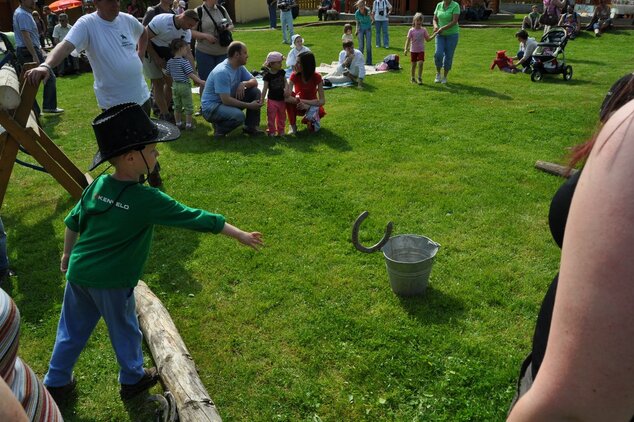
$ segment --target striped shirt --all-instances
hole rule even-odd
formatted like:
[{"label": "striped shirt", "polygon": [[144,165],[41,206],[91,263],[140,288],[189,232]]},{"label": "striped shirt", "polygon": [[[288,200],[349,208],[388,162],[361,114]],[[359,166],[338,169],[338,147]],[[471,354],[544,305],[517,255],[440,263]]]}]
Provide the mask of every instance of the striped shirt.
[{"label": "striped shirt", "polygon": [[183,57],[175,57],[167,61],[166,67],[166,71],[167,75],[171,77],[175,82],[189,82],[188,74],[193,73],[193,68],[191,64],[188,60]]},{"label": "striped shirt", "polygon": [[62,416],[55,402],[36,375],[34,371],[17,356],[19,339],[20,313],[14,302],[4,291],[0,289],[0,376],[10,388],[17,401],[21,403],[29,420],[33,422],[63,422]]}]

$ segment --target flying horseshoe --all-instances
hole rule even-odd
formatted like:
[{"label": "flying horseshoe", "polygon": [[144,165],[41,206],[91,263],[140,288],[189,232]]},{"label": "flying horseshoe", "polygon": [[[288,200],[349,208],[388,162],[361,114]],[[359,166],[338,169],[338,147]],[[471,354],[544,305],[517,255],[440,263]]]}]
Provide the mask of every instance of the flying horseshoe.
[{"label": "flying horseshoe", "polygon": [[359,243],[358,234],[359,236],[359,229],[362,222],[368,217],[369,213],[368,211],[363,211],[357,218],[353,226],[352,233],[352,242],[356,248],[358,250],[365,253],[372,253],[377,251],[381,249],[388,241],[391,235],[393,227],[393,223],[391,221],[387,224],[383,238],[377,243],[369,248],[364,246]]}]

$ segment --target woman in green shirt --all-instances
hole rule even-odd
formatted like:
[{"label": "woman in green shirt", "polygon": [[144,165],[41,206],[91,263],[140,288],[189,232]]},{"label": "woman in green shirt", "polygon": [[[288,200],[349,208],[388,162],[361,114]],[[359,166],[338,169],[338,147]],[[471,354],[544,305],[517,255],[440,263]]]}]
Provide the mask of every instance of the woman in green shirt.
[{"label": "woman in green shirt", "polygon": [[[458,21],[460,14],[460,7],[458,3],[452,0],[443,0],[437,4],[433,19],[434,33],[437,33],[436,42],[436,48],[434,57],[437,73],[434,82],[446,84],[448,74],[451,69],[454,53],[458,42],[459,34],[459,28]],[[441,68],[444,68],[444,74],[441,78]]]},{"label": "woman in green shirt", "polygon": [[370,9],[365,4],[365,0],[359,0],[356,4],[357,9],[355,13],[356,28],[355,35],[357,35],[359,44],[359,50],[363,53],[365,45],[366,49],[365,57],[367,65],[372,65],[372,50],[371,46],[372,30],[372,19]]}]

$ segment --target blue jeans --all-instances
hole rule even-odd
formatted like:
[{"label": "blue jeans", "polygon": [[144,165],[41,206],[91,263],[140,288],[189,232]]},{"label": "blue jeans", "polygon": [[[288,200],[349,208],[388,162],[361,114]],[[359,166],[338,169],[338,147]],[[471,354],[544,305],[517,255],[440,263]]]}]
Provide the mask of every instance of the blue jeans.
[{"label": "blue jeans", "polygon": [[199,77],[203,80],[207,79],[209,74],[216,66],[227,58],[227,54],[221,55],[212,55],[204,53],[196,49],[195,56]]},{"label": "blue jeans", "polygon": [[359,29],[358,38],[359,45],[359,49],[363,54],[364,46],[365,44],[366,50],[365,56],[366,60],[366,64],[371,65],[373,64],[372,57],[372,50],[371,43],[372,35],[371,33],[372,31],[370,26],[368,29]]},{"label": "blue jeans", "polygon": [[[260,125],[260,109],[255,110],[247,109],[246,114],[239,108],[220,104],[210,110],[206,108],[202,110],[203,116],[206,120],[215,125],[215,135],[225,135],[243,124],[245,128],[251,129],[256,128]],[[242,101],[248,103],[261,98],[261,92],[257,87],[253,87],[246,90],[245,95]]]},{"label": "blue jeans", "polygon": [[0,217],[0,277],[7,271],[9,267],[9,263],[7,253],[7,246],[6,235],[2,219]]},{"label": "blue jeans", "polygon": [[388,48],[389,46],[388,20],[384,21],[375,21],[375,26],[376,32],[375,36],[376,40],[376,46],[381,48],[381,32],[383,35],[383,47]]},{"label": "blue jeans", "polygon": [[436,50],[434,56],[435,64],[437,69],[444,68],[445,72],[448,72],[452,67],[454,53],[458,43],[459,35],[457,32],[456,34],[444,35],[441,34],[436,36],[435,46]]},{"label": "blue jeans", "polygon": [[134,293],[132,288],[109,289],[89,288],[67,282],[64,294],[63,304],[54,347],[48,370],[43,382],[46,386],[57,387],[66,385],[72,381],[72,369],[100,318],[104,318],[120,369],[118,381],[122,384],[136,384],[144,375],[143,365],[142,338],[136,313]]},{"label": "blue jeans", "polygon": [[[43,109],[48,110],[53,110],[57,108],[56,79],[55,75],[51,73],[47,81],[44,85],[43,96]],[[22,65],[26,63],[32,62],[32,57],[26,48],[18,48],[16,51],[18,60]],[[41,48],[34,47],[41,64],[45,61]]]},{"label": "blue jeans", "polygon": [[280,11],[280,17],[283,35],[283,42],[291,45],[291,39],[294,34],[293,25],[293,19],[291,10],[286,11]]},{"label": "blue jeans", "polygon": [[269,12],[270,29],[271,28],[277,28],[277,17],[276,13],[277,9],[277,5],[276,2],[275,2],[268,6]]}]

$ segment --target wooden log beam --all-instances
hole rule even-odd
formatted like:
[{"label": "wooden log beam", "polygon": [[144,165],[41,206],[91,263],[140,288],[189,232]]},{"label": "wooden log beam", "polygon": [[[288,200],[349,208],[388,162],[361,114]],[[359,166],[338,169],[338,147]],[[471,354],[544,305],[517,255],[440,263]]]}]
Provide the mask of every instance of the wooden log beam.
[{"label": "wooden log beam", "polygon": [[[9,134],[8,131],[0,137],[2,154],[0,157],[0,206],[2,205],[6,192],[12,170],[14,165],[18,150],[19,143]],[[13,118],[16,123],[24,127],[27,124],[36,95],[38,87],[27,83],[23,82],[21,86],[22,87],[21,96],[21,102],[13,114]],[[23,70],[35,67],[36,63],[28,63],[23,66]],[[0,113],[6,113],[6,111],[0,111]]]},{"label": "wooden log beam", "polygon": [[21,98],[20,95],[20,86],[18,76],[13,68],[8,65],[4,65],[0,70],[0,109],[13,110],[19,106]]},{"label": "wooden log beam", "polygon": [[87,187],[89,183],[86,177],[86,174],[81,171],[62,151],[50,138],[43,130],[40,132],[39,143],[42,147],[50,156],[56,162],[83,188]]},{"label": "wooden log beam", "polygon": [[141,328],[159,371],[162,380],[167,389],[172,393],[176,401],[180,422],[204,422],[209,421],[218,422],[222,421],[216,407],[201,381],[196,370],[195,365],[168,312],[159,299],[144,282],[140,281],[135,290],[136,307]]},{"label": "wooden log beam", "polygon": [[568,167],[548,162],[538,160],[535,164],[535,168],[539,169],[548,173],[562,177],[568,178],[579,171],[575,169],[569,169]]}]

